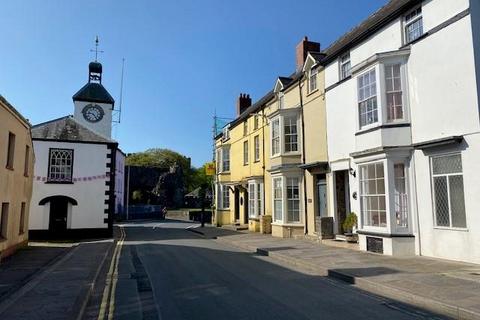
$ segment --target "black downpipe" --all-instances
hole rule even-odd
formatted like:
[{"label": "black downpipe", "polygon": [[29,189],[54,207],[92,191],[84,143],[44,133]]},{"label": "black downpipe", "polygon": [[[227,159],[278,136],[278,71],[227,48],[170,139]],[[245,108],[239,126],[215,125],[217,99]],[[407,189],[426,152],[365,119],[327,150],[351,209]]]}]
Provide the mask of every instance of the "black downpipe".
[{"label": "black downpipe", "polygon": [[[303,74],[299,79],[298,85],[299,91],[300,102],[301,114],[301,118],[302,140],[302,164],[305,164],[306,159],[305,154],[305,135],[304,116],[303,101],[302,86]],[[307,186],[305,170],[304,171],[304,178],[303,180],[304,188],[303,192],[304,196],[304,208],[305,216],[304,218],[305,222],[304,235],[308,234],[308,225],[307,202]]]}]

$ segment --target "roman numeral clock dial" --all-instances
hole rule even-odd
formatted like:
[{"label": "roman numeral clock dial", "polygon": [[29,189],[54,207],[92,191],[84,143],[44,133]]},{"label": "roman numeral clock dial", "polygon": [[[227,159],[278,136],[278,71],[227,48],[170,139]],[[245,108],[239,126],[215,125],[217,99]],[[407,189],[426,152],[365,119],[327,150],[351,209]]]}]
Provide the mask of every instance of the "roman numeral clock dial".
[{"label": "roman numeral clock dial", "polygon": [[99,105],[93,104],[88,104],[83,108],[82,113],[84,118],[89,122],[94,123],[98,122],[102,119],[104,115],[104,111],[103,110]]}]

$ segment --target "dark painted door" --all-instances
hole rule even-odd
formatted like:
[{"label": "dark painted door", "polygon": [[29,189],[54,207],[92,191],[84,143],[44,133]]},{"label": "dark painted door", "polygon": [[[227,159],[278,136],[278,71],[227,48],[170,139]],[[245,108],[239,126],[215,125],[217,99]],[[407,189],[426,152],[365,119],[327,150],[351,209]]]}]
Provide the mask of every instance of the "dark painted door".
[{"label": "dark painted door", "polygon": [[237,222],[240,218],[240,193],[238,188],[236,187],[235,186],[234,199],[234,205],[235,221]]},{"label": "dark painted door", "polygon": [[337,215],[338,229],[338,233],[343,234],[344,232],[343,227],[343,223],[346,217],[347,213],[349,209],[348,196],[348,192],[347,188],[348,182],[348,175],[347,171],[339,171],[335,173],[336,197],[336,201],[337,209],[336,211]]},{"label": "dark painted door", "polygon": [[67,226],[68,199],[55,199],[50,202],[50,219],[49,230],[54,234],[60,234],[64,233],[67,227]]},{"label": "dark painted door", "polygon": [[249,218],[248,204],[249,202],[249,196],[247,191],[245,191],[244,194],[244,224],[248,224]]}]

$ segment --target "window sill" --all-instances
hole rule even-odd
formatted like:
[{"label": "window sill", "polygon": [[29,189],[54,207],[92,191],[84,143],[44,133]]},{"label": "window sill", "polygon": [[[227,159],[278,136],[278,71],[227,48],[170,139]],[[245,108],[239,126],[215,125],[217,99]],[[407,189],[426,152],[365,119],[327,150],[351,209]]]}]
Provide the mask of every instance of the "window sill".
[{"label": "window sill", "polygon": [[45,184],[74,184],[74,182],[70,181],[46,181]]},{"label": "window sill", "polygon": [[230,171],[221,171],[223,172],[219,172],[218,175],[229,175],[230,173]]},{"label": "window sill", "polygon": [[271,224],[276,226],[287,227],[302,227],[304,226],[302,222],[280,222],[276,221],[278,222],[272,222]]},{"label": "window sill", "polygon": [[354,136],[356,136],[364,134],[378,130],[383,129],[394,128],[405,127],[409,127],[411,126],[410,122],[401,121],[403,122],[398,121],[400,122],[393,122],[382,124],[378,123],[374,125],[370,125],[357,131]]},{"label": "window sill", "polygon": [[319,91],[319,88],[315,88],[317,89],[310,91],[307,93],[307,97]]},{"label": "window sill", "polygon": [[462,228],[448,227],[434,226],[433,229],[438,230],[455,231],[465,232],[469,232],[469,229],[467,228]]}]

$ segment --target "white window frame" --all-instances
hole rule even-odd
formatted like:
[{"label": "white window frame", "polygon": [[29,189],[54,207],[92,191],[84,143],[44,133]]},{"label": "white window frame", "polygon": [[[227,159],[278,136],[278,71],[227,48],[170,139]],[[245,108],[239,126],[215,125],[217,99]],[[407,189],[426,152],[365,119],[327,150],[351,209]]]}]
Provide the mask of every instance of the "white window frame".
[{"label": "white window frame", "polygon": [[[280,117],[277,117],[271,120],[271,132],[270,134],[271,138],[270,140],[271,144],[271,155],[272,157],[277,156],[281,154],[281,124]],[[278,135],[274,135],[275,130],[275,126],[279,126],[278,127],[277,131]],[[278,143],[278,147],[273,147],[277,145]]]},{"label": "white window frame", "polygon": [[[282,117],[283,127],[282,125],[283,131],[283,135],[280,136],[283,138],[283,147],[284,153],[298,153],[299,151],[299,143],[298,122],[298,117],[295,113],[295,115],[285,115]],[[296,142],[294,143],[290,141],[288,145],[289,145],[291,149],[294,145],[296,146],[296,150],[287,150],[287,141],[286,137],[288,136],[292,137],[290,138],[296,137]],[[285,127],[286,129],[287,123],[291,127],[293,127],[293,123],[296,131],[295,133],[286,133]]]},{"label": "white window frame", "polygon": [[[221,171],[219,172],[230,172],[230,146],[223,146],[221,149]],[[227,157],[225,156],[228,155]],[[228,167],[227,165],[228,163]]]},{"label": "white window frame", "polygon": [[248,165],[249,163],[249,145],[248,140],[245,140],[243,143],[243,165]]},{"label": "white window frame", "polygon": [[[421,5],[410,11],[403,17],[403,28],[404,44],[408,44],[415,41],[417,39],[421,37],[424,33],[423,16],[422,7]],[[414,24],[418,22],[419,20],[420,22],[420,28],[421,30],[419,35],[413,39],[408,39],[408,35],[407,28]],[[415,14],[415,16],[408,18],[413,14]]]},{"label": "white window frame", "polygon": [[[301,193],[300,177],[286,177],[285,182],[285,186],[286,194],[285,198],[286,206],[285,210],[286,214],[286,222],[289,223],[300,223],[301,221],[301,201],[300,197]],[[298,220],[289,220],[290,212],[290,203],[297,203],[298,206]],[[295,188],[296,186],[298,193],[297,197],[289,197],[288,192],[289,194],[289,188]],[[295,182],[296,180],[296,185],[291,183],[292,181]],[[297,210],[293,209],[292,212],[297,211]]]},{"label": "white window frame", "polygon": [[[389,207],[389,190],[388,186],[389,182],[389,177],[387,173],[388,164],[387,160],[379,160],[371,162],[363,163],[358,166],[359,178],[359,191],[360,209],[362,222],[362,226],[366,228],[371,229],[386,230],[389,226],[389,216],[390,212]],[[379,225],[374,225],[369,223],[368,212],[364,211],[364,201],[373,197],[381,197],[384,196],[385,208],[385,224],[383,227],[381,224],[381,219],[379,215]],[[384,193],[370,193],[366,194],[362,182],[370,180],[380,180],[380,178],[377,174],[377,164],[382,164],[383,170],[383,181]],[[362,174],[363,168],[371,165],[375,165],[375,179],[365,179]],[[382,211],[378,208],[377,211],[379,212]],[[378,207],[379,207],[379,203],[377,202]]]},{"label": "white window frame", "polygon": [[[272,202],[273,222],[278,224],[299,225],[303,224],[303,217],[302,213],[303,207],[302,199],[303,189],[303,179],[304,177],[300,174],[289,173],[287,174],[283,174],[277,175],[272,177]],[[298,201],[298,221],[289,221],[289,201]],[[288,198],[288,191],[289,183],[292,179],[297,180],[298,185],[298,198]],[[281,198],[275,198],[275,181],[280,181],[281,191]],[[275,201],[280,201],[281,205],[281,217],[277,217],[275,210]]]},{"label": "white window frame", "polygon": [[230,138],[230,134],[229,125],[225,126],[222,130],[223,135],[222,140],[223,141],[228,140]]},{"label": "white window frame", "polygon": [[[375,126],[381,123],[381,108],[379,99],[378,88],[378,81],[377,68],[375,67],[364,72],[357,76],[357,110],[358,118],[357,122],[360,130],[361,130]],[[375,101],[376,105],[376,120],[368,123],[366,122],[363,126],[361,121],[362,114],[361,109],[361,105],[370,101]],[[362,78],[364,82],[366,77],[369,77],[373,74],[374,76],[374,83],[369,80],[369,84],[360,84]],[[370,92],[368,96],[365,93],[366,89],[369,89]],[[375,91],[373,95],[371,91],[372,87]],[[362,89],[364,93],[363,96],[361,94]]]},{"label": "white window frame", "polygon": [[[384,63],[381,71],[383,77],[384,85],[383,95],[384,93],[384,99],[379,103],[377,100],[377,105],[380,104],[381,109],[386,113],[384,118],[386,123],[402,122],[406,120],[405,105],[406,98],[404,92],[405,92],[404,87],[405,86],[403,74],[403,62],[393,62],[391,63]],[[394,117],[390,120],[390,108],[388,104],[388,94],[400,94],[401,99],[402,101],[400,107],[402,111],[402,117],[398,118]],[[393,69],[395,66],[399,66],[399,78],[400,90],[394,88],[395,82],[395,78],[393,73]],[[387,69],[392,67],[392,78],[387,79]],[[387,81],[393,81],[392,86],[392,90],[388,92],[387,85]],[[394,108],[395,109],[399,105],[395,105]],[[384,105],[384,107],[381,106]]]},{"label": "white window frame", "polygon": [[308,92],[311,93],[317,90],[318,89],[317,78],[318,73],[318,69],[314,67],[315,68],[311,68],[309,72],[308,83]]},{"label": "white window frame", "polygon": [[248,135],[248,120],[245,120],[243,124],[243,135],[246,136]]},{"label": "white window frame", "polygon": [[[284,180],[282,176],[272,177],[272,201],[273,221],[276,222],[283,223],[284,217],[284,191],[283,180]],[[279,180],[280,182],[280,197],[278,197],[275,191],[276,191],[277,183]],[[276,212],[276,208],[275,204],[277,200],[278,201],[280,202],[280,207],[281,211],[278,213]]]},{"label": "white window frame", "polygon": [[248,206],[248,210],[249,217],[254,219],[258,217],[263,214],[263,195],[264,197],[263,188],[263,182],[256,180],[252,180],[248,182],[248,189],[249,195],[248,199],[249,203]]},{"label": "white window frame", "polygon": [[[434,228],[440,229],[463,230],[467,230],[468,227],[467,222],[467,217],[465,197],[465,187],[463,163],[461,152],[452,152],[448,153],[430,156],[430,169],[431,187],[432,207],[434,223]],[[454,227],[452,224],[453,219],[452,218],[451,202],[450,193],[450,182],[448,178],[452,176],[462,176],[463,190],[463,197],[465,220],[465,227]],[[434,178],[437,177],[442,177],[440,176],[446,177],[447,185],[447,195],[449,219],[449,226],[444,226],[438,225],[437,221],[436,204],[435,191]],[[433,174],[433,160],[437,158],[449,157],[452,156],[459,156],[461,161],[462,169],[461,173],[449,173]]]},{"label": "white window frame", "polygon": [[[409,196],[408,169],[407,164],[403,161],[393,161],[393,188],[394,224],[395,222],[394,228],[397,230],[402,230],[409,229],[411,224],[410,219],[410,205]],[[404,188],[405,190],[404,194],[400,194],[397,189],[397,180],[403,179]],[[395,167],[402,164],[403,168],[403,177],[401,178],[397,177],[396,174]],[[396,214],[399,213],[399,215]]]},{"label": "white window frame", "polygon": [[278,109],[284,109],[285,107],[285,96],[283,92],[279,92],[278,95]]},{"label": "white window frame", "polygon": [[[72,183],[73,179],[74,153],[74,149],[54,148],[49,149],[48,169],[48,173],[47,182],[54,183]],[[58,158],[58,157],[54,160],[55,155],[60,153],[65,154],[68,158]],[[68,161],[69,164],[56,163],[59,161]]]},{"label": "white window frame", "polygon": [[254,160],[255,162],[259,162],[260,160],[260,144],[259,135],[255,135],[257,136],[254,136]]},{"label": "white window frame", "polygon": [[[283,155],[296,155],[301,153],[301,148],[300,119],[299,114],[296,109],[294,112],[283,112],[273,118],[272,117],[270,128],[270,154],[271,158]],[[286,119],[290,119],[295,118],[296,134],[288,134],[292,136],[296,136],[296,142],[297,150],[291,151],[287,151],[286,144],[286,138],[285,129]],[[274,127],[278,124],[279,128],[278,133],[278,137],[274,135]],[[274,145],[275,141],[279,144],[278,150],[275,150]]]},{"label": "white window frame", "polygon": [[338,62],[339,60],[339,79],[340,81],[345,79],[351,76],[352,74],[350,52],[349,52],[340,56]]},{"label": "white window frame", "polygon": [[[226,210],[230,209],[230,190],[228,185],[222,184],[218,184],[218,209],[221,210]],[[225,202],[226,197],[225,199],[226,194],[228,198],[228,204],[226,207]]]}]

